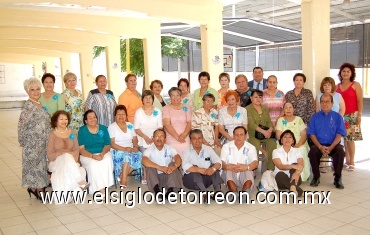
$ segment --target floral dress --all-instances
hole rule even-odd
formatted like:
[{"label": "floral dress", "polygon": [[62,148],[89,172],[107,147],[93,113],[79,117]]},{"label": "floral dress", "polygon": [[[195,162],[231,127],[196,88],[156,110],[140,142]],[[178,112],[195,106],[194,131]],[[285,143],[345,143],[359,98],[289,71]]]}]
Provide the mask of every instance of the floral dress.
[{"label": "floral dress", "polygon": [[62,94],[65,96],[65,100],[66,102],[65,106],[65,110],[70,113],[71,117],[71,121],[69,127],[70,128],[75,130],[78,131],[81,126],[85,124],[83,124],[84,108],[84,103],[82,99],[82,93],[78,90],[76,90],[78,94],[78,96],[74,96],[72,92],[67,89],[65,89]]},{"label": "floral dress", "polygon": [[268,107],[271,120],[274,126],[275,124],[277,119],[280,115],[281,111],[283,110],[283,106],[285,102],[285,97],[283,92],[279,90],[277,90],[276,94],[271,96],[268,94],[267,89],[263,91],[263,99],[262,104]]},{"label": "floral dress", "polygon": [[22,183],[23,187],[40,188],[46,187],[48,183],[47,170],[47,157],[46,152],[48,139],[50,132],[50,116],[48,112],[36,106],[30,101],[26,101],[21,112],[18,125],[18,140],[23,148],[22,153]]}]

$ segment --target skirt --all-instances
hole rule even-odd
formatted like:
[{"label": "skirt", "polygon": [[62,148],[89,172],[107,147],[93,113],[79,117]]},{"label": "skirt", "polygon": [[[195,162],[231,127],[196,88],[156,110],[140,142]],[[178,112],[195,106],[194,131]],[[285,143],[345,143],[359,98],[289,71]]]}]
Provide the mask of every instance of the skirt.
[{"label": "skirt", "polygon": [[357,121],[356,119],[358,115],[358,112],[356,112],[349,114],[345,114],[343,118],[344,118],[344,122],[347,133],[347,136],[344,137],[345,140],[350,141],[358,141],[363,140],[362,136],[361,129],[360,125],[356,125]]},{"label": "skirt", "polygon": [[49,163],[48,168],[50,172],[52,172],[51,178],[51,182],[54,193],[58,198],[63,199],[67,201],[58,200],[54,196],[55,203],[60,204],[68,202],[68,195],[70,197],[72,192],[73,195],[79,191],[82,191],[79,186],[78,182],[84,181],[86,177],[86,172],[75,160],[72,155],[68,153],[65,153],[57,157],[55,161]]},{"label": "skirt", "polygon": [[112,157],[110,152],[107,152],[102,160],[99,161],[88,157],[80,156],[80,160],[82,165],[86,170],[88,177],[88,182],[90,183],[89,192],[91,194],[102,189],[108,188],[114,184],[113,171],[113,164]]},{"label": "skirt", "polygon": [[119,177],[121,173],[122,169],[122,165],[127,162],[128,162],[130,166],[133,170],[137,171],[137,174],[135,175],[135,179],[139,179],[141,174],[142,162],[141,164],[142,158],[142,153],[140,152],[132,152],[132,153],[116,150],[111,150],[111,153],[113,157],[114,173],[114,177]]}]

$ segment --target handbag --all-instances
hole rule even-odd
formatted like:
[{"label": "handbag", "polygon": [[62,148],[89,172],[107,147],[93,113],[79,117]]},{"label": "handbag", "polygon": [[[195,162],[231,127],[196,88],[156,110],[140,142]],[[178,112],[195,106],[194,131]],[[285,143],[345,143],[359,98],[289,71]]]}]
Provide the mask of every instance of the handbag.
[{"label": "handbag", "polygon": [[[256,129],[255,134],[255,138],[259,140],[263,140],[267,138],[260,132],[259,133]],[[258,126],[259,127],[264,130],[268,130],[269,128],[269,127],[261,125],[260,123]],[[273,131],[270,137],[271,138],[275,138],[275,131]]]}]

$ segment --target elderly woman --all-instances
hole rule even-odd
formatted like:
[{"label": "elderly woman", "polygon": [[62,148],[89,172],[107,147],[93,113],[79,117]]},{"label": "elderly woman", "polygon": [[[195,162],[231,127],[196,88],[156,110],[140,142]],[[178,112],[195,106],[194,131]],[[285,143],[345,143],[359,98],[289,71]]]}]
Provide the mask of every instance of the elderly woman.
[{"label": "elderly woman", "polygon": [[96,113],[99,121],[99,124],[104,125],[107,127],[114,122],[114,118],[113,113],[117,105],[114,95],[112,91],[106,89],[107,85],[107,78],[103,75],[98,75],[95,80],[96,86],[97,84],[97,89],[91,90],[89,93],[85,103],[85,111],[91,109]]},{"label": "elderly woman", "polygon": [[227,73],[224,72],[219,75],[219,82],[221,87],[218,91],[219,99],[218,107],[219,109],[224,106],[227,106],[227,102],[224,96],[225,95],[227,91],[231,90],[229,87],[230,81],[230,77],[228,73]]},{"label": "elderly woman", "polygon": [[192,96],[189,91],[190,89],[190,85],[189,80],[185,78],[182,78],[178,81],[177,86],[181,91],[182,92],[181,97],[181,103],[185,105],[192,106]]},{"label": "elderly woman", "polygon": [[114,174],[123,189],[127,189],[127,178],[128,174],[134,170],[138,172],[137,177],[139,177],[141,173],[141,166],[142,154],[138,148],[138,141],[136,133],[133,124],[127,121],[127,111],[125,105],[118,105],[115,109],[114,114],[116,122],[112,123],[108,129],[111,140],[112,151],[114,168]]},{"label": "elderly woman", "polygon": [[75,74],[70,72],[69,72],[65,74],[63,78],[66,88],[62,93],[64,95],[65,103],[65,110],[70,113],[71,117],[69,128],[73,129],[77,131],[79,130],[79,129],[83,124],[84,109],[84,105],[82,97],[82,92],[77,89],[76,88],[77,82],[77,78]]},{"label": "elderly woman", "polygon": [[127,74],[125,78],[126,86],[127,87],[125,91],[120,95],[118,104],[123,105],[126,107],[127,111],[127,117],[129,122],[134,123],[134,116],[136,111],[141,107],[142,107],[141,94],[136,90],[137,82],[137,78],[135,74],[129,73],[131,74]]},{"label": "elderly woman", "polygon": [[167,106],[167,101],[162,97],[161,93],[163,89],[163,83],[159,80],[155,80],[151,82],[150,86],[150,90],[153,92],[154,96],[154,101],[153,105],[161,111],[166,104]]},{"label": "elderly woman", "polygon": [[198,80],[200,84],[200,88],[199,88],[194,91],[193,100],[193,109],[196,110],[202,107],[203,103],[202,99],[205,94],[209,94],[210,93],[214,95],[215,97],[215,101],[213,104],[214,106],[212,107],[216,109],[219,101],[218,92],[214,89],[210,87],[209,88],[210,77],[209,73],[204,71],[198,74]]},{"label": "elderly woman", "polygon": [[[60,198],[63,198],[68,201],[67,196],[71,195],[67,192],[77,192],[85,189],[90,185],[85,181],[86,175],[86,171],[78,164],[79,156],[79,148],[76,131],[67,127],[70,122],[70,114],[63,110],[55,112],[51,119],[51,127],[54,128],[49,137],[47,149],[47,156],[49,160],[48,170],[52,172],[51,179],[53,190]],[[66,203],[63,201],[56,201],[58,203]],[[61,193],[66,196],[61,197]]]},{"label": "elderly woman", "polygon": [[340,68],[338,75],[341,83],[337,85],[337,92],[341,94],[343,98],[345,103],[345,107],[344,120],[347,131],[347,136],[343,138],[345,139],[346,159],[346,163],[343,165],[348,168],[348,171],[353,171],[355,168],[354,163],[355,149],[355,145],[354,141],[358,141],[362,140],[361,125],[361,119],[363,108],[363,92],[361,86],[358,82],[354,81],[356,76],[355,67],[353,64],[347,63],[343,63]]},{"label": "elderly woman", "polygon": [[170,100],[171,102],[163,108],[163,115],[162,113],[163,121],[163,125],[165,128],[167,138],[166,139],[166,143],[171,146],[174,147],[180,156],[185,148],[189,146],[190,144],[189,134],[191,129],[191,119],[192,111],[190,107],[181,103],[181,91],[178,87],[173,87],[169,90]]},{"label": "elderly woman", "polygon": [[312,92],[308,89],[304,89],[304,84],[306,81],[306,76],[302,73],[296,73],[293,78],[293,80],[295,88],[292,90],[287,92],[285,96],[286,102],[289,102],[293,104],[294,110],[294,115],[298,116],[302,118],[306,125],[309,121],[311,117],[315,112],[315,104]]},{"label": "elderly woman", "polygon": [[86,169],[90,185],[89,190],[92,193],[99,191],[104,194],[104,189],[113,185],[114,183],[112,172],[113,172],[113,163],[110,151],[111,143],[110,137],[106,126],[98,124],[97,116],[93,110],[87,110],[84,115],[84,123],[85,125],[80,128],[78,134],[78,141],[80,148],[80,159],[82,166]]},{"label": "elderly woman", "polygon": [[203,98],[203,107],[197,110],[192,113],[192,123],[191,127],[194,131],[194,129],[198,129],[202,131],[203,137],[203,144],[212,147],[219,156],[222,147],[219,141],[218,136],[218,118],[217,120],[218,112],[213,108],[212,108],[215,98],[212,94],[205,94]]},{"label": "elderly woman", "polygon": [[230,90],[224,96],[227,102],[228,106],[222,107],[219,111],[219,115],[218,119],[219,125],[219,133],[225,138],[227,142],[234,140],[233,135],[234,128],[238,126],[242,126],[246,129],[248,129],[248,118],[246,109],[238,105],[239,101],[239,96],[236,91]]},{"label": "elderly woman", "polygon": [[[275,139],[271,137],[273,133],[273,125],[270,117],[268,108],[262,104],[263,91],[258,90],[253,90],[251,96],[252,104],[248,105],[246,108],[248,115],[248,131],[249,137],[248,142],[255,146],[256,150],[262,152],[264,156],[267,156],[268,160],[268,164],[267,166],[269,170],[274,170],[274,165],[272,161],[272,151],[276,148],[276,144]],[[262,134],[264,138],[256,138],[256,131]],[[265,143],[267,146],[267,151],[261,147],[261,143]]]},{"label": "elderly woman", "polygon": [[42,77],[42,79],[41,79],[45,92],[41,94],[39,101],[41,102],[42,106],[50,115],[51,116],[58,110],[65,110],[65,103],[64,99],[62,95],[55,92],[54,91],[55,77],[53,74],[49,73],[45,73]]},{"label": "elderly woman", "polygon": [[21,112],[18,125],[18,141],[23,148],[22,151],[22,186],[29,188],[27,190],[31,198],[31,192],[38,199],[40,198],[40,194],[48,184],[47,169],[47,159],[46,152],[47,142],[50,131],[50,117],[48,112],[42,108],[41,102],[39,100],[41,92],[41,82],[35,78],[31,78],[24,81],[24,88],[30,98],[24,104]]},{"label": "elderly woman", "polygon": [[284,190],[288,189],[289,190],[296,193],[300,198],[304,191],[298,186],[302,184],[301,174],[304,165],[301,153],[302,152],[297,149],[293,147],[296,145],[296,140],[292,131],[286,130],[281,133],[281,137],[279,141],[281,147],[273,151],[273,161],[276,167],[275,168],[274,173],[277,185],[279,189]]},{"label": "elderly woman", "polygon": [[283,106],[285,102],[285,97],[283,92],[277,89],[277,77],[274,75],[270,75],[267,79],[267,87],[268,88],[263,91],[263,99],[262,104],[268,107],[271,120],[273,124],[274,125],[275,125],[277,120],[280,116],[281,113],[283,109]]},{"label": "elderly woman", "polygon": [[308,152],[309,148],[308,148],[306,131],[307,127],[306,125],[300,117],[294,115],[294,109],[292,103],[286,102],[283,108],[284,112],[284,116],[279,118],[276,124],[275,131],[276,129],[276,137],[279,141],[281,138],[281,134],[286,130],[290,130],[294,134],[296,141],[293,147],[299,149],[304,162],[304,168],[301,175],[303,181],[309,180],[310,172],[310,164],[308,156]]}]

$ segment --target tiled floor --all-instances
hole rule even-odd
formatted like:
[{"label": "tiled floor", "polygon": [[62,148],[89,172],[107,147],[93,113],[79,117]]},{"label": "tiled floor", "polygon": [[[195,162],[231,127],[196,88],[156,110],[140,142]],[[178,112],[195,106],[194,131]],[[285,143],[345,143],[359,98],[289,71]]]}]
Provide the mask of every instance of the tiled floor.
[{"label": "tiled floor", "polygon": [[[369,143],[370,128],[364,125],[370,123],[370,117],[363,117],[363,130],[365,141],[357,142],[356,167],[356,172],[343,172],[344,190],[338,190],[333,187],[331,173],[322,174],[322,181],[317,190],[331,191],[330,199],[331,205],[294,205],[290,204],[260,205],[217,205],[214,201],[209,205],[182,205],[178,204],[174,205],[137,205],[132,209],[128,209],[124,205],[70,204],[66,205],[42,204],[34,198],[30,199],[25,189],[21,187],[21,149],[17,141],[17,124],[20,110],[0,111],[0,143],[1,147],[0,160],[0,234],[45,234],[49,235],[66,234],[285,234],[370,234],[370,176],[369,165],[370,159],[367,153],[365,143]],[[132,189],[141,186],[133,178],[130,183]],[[306,183],[302,186],[306,190],[314,190]]]}]

